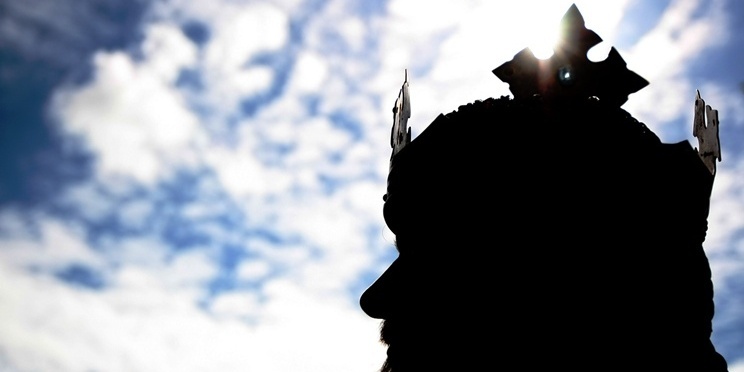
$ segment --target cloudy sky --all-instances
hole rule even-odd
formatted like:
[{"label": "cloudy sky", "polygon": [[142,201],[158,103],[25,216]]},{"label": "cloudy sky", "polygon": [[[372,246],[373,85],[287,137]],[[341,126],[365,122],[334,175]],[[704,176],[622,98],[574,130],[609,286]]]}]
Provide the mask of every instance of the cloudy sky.
[{"label": "cloudy sky", "polygon": [[[377,343],[379,321],[368,318],[357,305],[360,294],[395,257],[392,234],[383,224],[382,205],[390,148],[391,109],[408,68],[412,106],[411,124],[414,138],[437,116],[474,100],[511,94],[491,71],[526,46],[547,58],[558,23],[573,1],[469,1],[236,0],[2,0],[0,6],[0,370],[13,372],[306,371],[374,372],[383,361],[385,349]],[[735,371],[744,371],[744,149],[739,144],[744,138],[744,2],[736,0],[575,1],[590,28],[605,40],[588,54],[592,60],[602,60],[613,45],[632,69],[651,83],[622,106],[667,142],[689,141],[698,146],[691,132],[695,90],[719,112],[723,153],[713,191],[706,249],[713,272],[716,308],[713,341]]]}]

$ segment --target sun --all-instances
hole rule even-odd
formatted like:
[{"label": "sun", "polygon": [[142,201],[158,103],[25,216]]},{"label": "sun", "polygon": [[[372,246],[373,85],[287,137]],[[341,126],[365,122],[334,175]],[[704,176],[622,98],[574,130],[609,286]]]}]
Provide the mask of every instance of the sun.
[{"label": "sun", "polygon": [[529,48],[538,59],[549,59],[553,54],[553,49],[558,41],[559,38],[557,29],[552,32],[537,31],[535,35],[530,35],[532,39],[529,39],[527,44]]},{"label": "sun", "polygon": [[[520,28],[524,35],[526,44],[533,53],[537,59],[549,59],[553,54],[556,46],[560,39],[561,26],[560,21],[565,13],[566,8],[561,8],[554,4],[550,4],[547,2],[543,5],[549,8],[544,11],[531,14],[530,27]],[[597,61],[604,60],[607,56],[609,49],[606,42],[600,42],[599,44],[590,49],[587,55],[590,61]]]},{"label": "sun", "polygon": [[515,35],[522,39],[525,44],[538,59],[546,59],[552,56],[554,48],[560,36],[560,21],[567,8],[560,6],[557,1],[556,4],[546,0],[545,2],[532,2],[531,7],[541,8],[540,11],[531,11],[524,14],[529,14],[529,19],[514,19],[511,21],[520,23],[519,27],[516,27],[521,35]]}]

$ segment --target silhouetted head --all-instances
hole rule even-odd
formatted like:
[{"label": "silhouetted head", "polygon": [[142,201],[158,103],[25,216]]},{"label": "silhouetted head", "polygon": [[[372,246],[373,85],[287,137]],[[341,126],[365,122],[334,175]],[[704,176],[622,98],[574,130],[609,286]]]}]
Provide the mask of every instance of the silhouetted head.
[{"label": "silhouetted head", "polygon": [[[560,332],[573,315],[551,310],[552,314],[543,314],[541,310],[557,301],[568,301],[567,297],[556,298],[560,286],[570,286],[572,279],[565,263],[583,252],[566,250],[565,245],[573,240],[570,224],[572,204],[587,197],[583,188],[592,185],[587,175],[609,166],[623,167],[613,149],[619,148],[629,138],[641,139],[645,127],[622,110],[605,106],[594,100],[561,109],[547,109],[538,97],[521,101],[503,97],[468,104],[449,114],[440,116],[396,156],[392,165],[384,209],[385,221],[395,234],[399,256],[361,298],[361,307],[369,316],[384,320],[380,339],[390,347],[385,368],[395,372],[457,369],[488,366],[496,354],[529,359],[520,344],[531,343],[537,329]],[[589,141],[589,137],[602,138],[601,142]],[[592,153],[602,160],[594,160],[586,153]],[[540,335],[547,341],[555,336]]]},{"label": "silhouetted head", "polygon": [[[360,299],[361,308],[370,316],[382,320],[381,340],[389,349],[383,372],[484,370],[545,370],[566,367],[573,371],[618,370],[696,370],[725,371],[726,364],[709,341],[712,312],[712,291],[709,267],[702,248],[713,176],[687,141],[665,145],[644,125],[620,108],[629,95],[648,83],[630,70],[614,48],[604,62],[589,62],[585,53],[602,39],[588,29],[574,5],[563,18],[563,41],[549,60],[537,60],[527,48],[492,72],[508,84],[514,96],[473,102],[437,118],[413,141],[397,109],[394,113],[391,166],[383,210],[385,221],[396,237],[397,258]],[[407,114],[407,78],[395,107]]]},{"label": "silhouetted head", "polygon": [[[713,177],[687,141],[664,145],[654,133],[623,110],[593,98],[562,107],[546,107],[539,97],[519,99],[502,98],[474,102],[439,117],[395,156],[390,172],[384,211],[385,221],[396,236],[397,259],[361,296],[360,305],[369,316],[382,320],[381,339],[388,347],[388,357],[382,370],[394,372],[464,370],[497,367],[543,369],[554,365],[573,366],[575,370],[592,370],[612,359],[622,370],[648,359],[648,367],[723,365],[708,340],[712,311],[710,271],[701,246],[704,239],[709,199]],[[669,359],[683,351],[689,359]]]}]

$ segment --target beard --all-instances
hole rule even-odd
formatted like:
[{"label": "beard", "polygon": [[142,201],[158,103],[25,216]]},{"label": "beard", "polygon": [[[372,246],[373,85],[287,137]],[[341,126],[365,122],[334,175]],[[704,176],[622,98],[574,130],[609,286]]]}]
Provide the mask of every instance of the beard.
[{"label": "beard", "polygon": [[437,323],[421,323],[417,321],[395,319],[393,320],[388,319],[381,322],[380,331],[380,342],[388,347],[387,352],[387,357],[380,368],[379,372],[439,371],[448,369],[441,368],[448,363],[443,356],[452,354],[443,352],[444,342],[439,342],[435,340],[445,340],[449,338],[435,330]]},{"label": "beard", "polygon": [[[384,345],[390,347],[391,332],[391,328],[393,328],[388,320],[383,320],[380,325],[380,342]],[[383,363],[383,364],[378,372],[397,372],[397,369],[394,369],[390,361],[390,357],[388,356]]]},{"label": "beard", "polygon": [[387,353],[387,357],[380,368],[379,372],[404,372],[408,369],[403,366],[404,361],[399,353],[395,353],[401,351],[395,348],[397,347],[401,347],[399,334],[400,330],[398,321],[386,319],[381,322],[380,329],[380,342],[384,345],[388,347]]},{"label": "beard", "polygon": [[458,317],[459,321],[444,323],[419,318],[383,320],[380,325],[380,342],[387,347],[387,357],[378,372],[445,371],[482,370],[490,365],[493,351],[497,349],[486,340],[472,335],[468,330],[483,328],[484,324],[481,320],[475,325]]}]

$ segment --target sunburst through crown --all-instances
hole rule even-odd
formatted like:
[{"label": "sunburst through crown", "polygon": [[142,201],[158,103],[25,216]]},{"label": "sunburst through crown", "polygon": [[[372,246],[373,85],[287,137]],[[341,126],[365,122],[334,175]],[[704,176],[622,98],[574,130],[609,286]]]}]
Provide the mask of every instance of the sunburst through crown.
[{"label": "sunburst through crown", "polygon": [[584,19],[574,3],[561,19],[561,34],[552,56],[547,59],[538,59],[529,48],[525,48],[515,55],[513,59],[494,69],[493,73],[503,81],[509,84],[509,88],[516,99],[532,97],[538,95],[548,102],[569,102],[594,97],[618,107],[626,102],[629,94],[636,92],[649,84],[646,80],[626,67],[626,63],[614,47],[610,51],[605,61],[593,62],[588,59],[587,52],[603,40],[595,32],[586,28]]}]

